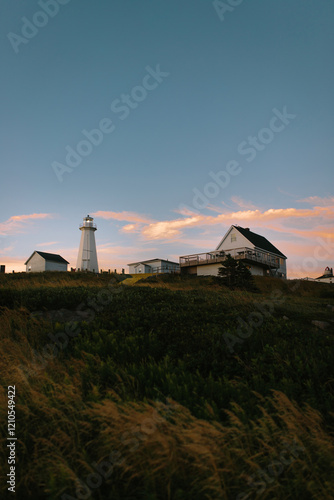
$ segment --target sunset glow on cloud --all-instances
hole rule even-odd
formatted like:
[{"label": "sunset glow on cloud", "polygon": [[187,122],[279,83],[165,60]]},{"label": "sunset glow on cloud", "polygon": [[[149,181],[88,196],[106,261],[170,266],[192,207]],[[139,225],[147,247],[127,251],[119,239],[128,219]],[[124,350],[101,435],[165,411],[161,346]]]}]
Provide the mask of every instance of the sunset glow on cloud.
[{"label": "sunset glow on cloud", "polygon": [[334,205],[334,197],[329,197],[323,198],[316,196],[310,196],[310,197],[303,199],[297,201],[300,202],[308,203],[315,206],[321,206]]},{"label": "sunset glow on cloud", "polygon": [[[142,224],[129,224],[125,227],[127,232],[135,231],[137,233],[139,229],[143,237],[154,240],[165,239],[175,239],[175,237],[181,237],[186,229],[192,227],[205,227],[219,225],[229,225],[237,223],[240,225],[252,223],[259,227],[263,227],[281,232],[297,234],[306,237],[331,235],[331,228],[334,218],[334,203],[330,206],[318,206],[313,208],[307,209],[288,208],[280,209],[255,210],[227,211],[214,216],[210,215],[196,215],[164,221],[147,222],[141,219]],[[130,222],[140,221],[140,216],[135,214],[128,214],[126,220]]]},{"label": "sunset glow on cloud", "polygon": [[232,196],[230,200],[241,208],[246,209],[255,209],[257,208],[252,202],[243,200],[241,197],[236,196]]},{"label": "sunset glow on cloud", "polygon": [[23,224],[27,222],[41,219],[52,218],[52,214],[43,213],[35,214],[21,215],[16,215],[11,217],[6,221],[0,224],[0,235],[5,235],[14,234],[18,232],[23,232]]},{"label": "sunset glow on cloud", "polygon": [[100,218],[108,220],[111,219],[121,221],[134,222],[138,222],[149,223],[150,219],[146,217],[139,214],[134,213],[125,211],[120,212],[104,211],[97,211],[99,212],[94,212],[92,215],[97,218]]}]

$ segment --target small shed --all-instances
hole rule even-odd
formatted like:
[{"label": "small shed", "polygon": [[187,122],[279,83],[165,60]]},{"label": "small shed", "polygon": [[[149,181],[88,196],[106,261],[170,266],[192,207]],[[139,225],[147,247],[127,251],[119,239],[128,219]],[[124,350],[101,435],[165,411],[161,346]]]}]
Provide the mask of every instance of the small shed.
[{"label": "small shed", "polygon": [[34,251],[32,255],[28,259],[25,263],[26,267],[26,272],[33,272],[56,271],[67,271],[67,267],[69,262],[59,255],[40,251]]},{"label": "small shed", "polygon": [[159,273],[157,274],[165,273],[169,273],[178,272],[180,268],[178,263],[167,260],[161,259],[150,259],[152,260],[147,260],[128,264],[129,268],[129,274]]}]

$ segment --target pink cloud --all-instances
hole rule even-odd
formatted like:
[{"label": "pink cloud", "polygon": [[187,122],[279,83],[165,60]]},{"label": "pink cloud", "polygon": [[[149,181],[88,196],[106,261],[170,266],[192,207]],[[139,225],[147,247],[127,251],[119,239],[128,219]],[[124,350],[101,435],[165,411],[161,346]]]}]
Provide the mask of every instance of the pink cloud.
[{"label": "pink cloud", "polygon": [[13,251],[14,247],[15,246],[8,246],[8,247],[1,249],[0,250],[0,255],[5,255]]},{"label": "pink cloud", "polygon": [[152,219],[142,215],[131,212],[125,211],[120,212],[104,211],[100,211],[93,213],[94,217],[109,220],[111,219],[115,220],[128,222],[132,223],[135,222],[144,223],[148,223],[152,222]]},{"label": "pink cloud", "polygon": [[20,233],[24,232],[24,228],[23,223],[48,218],[52,218],[53,214],[41,213],[40,214],[36,214],[18,215],[10,217],[6,222],[0,223],[0,235],[6,235]]},{"label": "pink cloud", "polygon": [[333,206],[334,204],[334,198],[333,196],[327,197],[322,198],[322,197],[315,196],[311,196],[306,198],[298,200],[297,201],[311,204],[315,206]]},{"label": "pink cloud", "polygon": [[[182,236],[182,230],[191,227],[205,227],[219,225],[229,225],[237,223],[243,223],[248,224],[253,221],[257,227],[264,227],[275,230],[287,232],[291,232],[291,225],[293,220],[308,218],[312,223],[312,219],[316,219],[312,233],[315,234],[320,220],[325,230],[319,232],[327,235],[329,228],[326,226],[334,220],[334,207],[316,207],[312,209],[297,209],[293,208],[279,209],[270,209],[263,211],[258,209],[254,210],[243,210],[226,213],[222,213],[216,216],[199,215],[166,221],[159,221],[148,224],[142,230],[142,234],[145,238],[152,239],[173,239],[178,236]],[[293,230],[303,236],[308,231]],[[290,223],[290,227],[285,227],[284,222],[288,220]]]},{"label": "pink cloud", "polygon": [[23,221],[21,222],[31,219],[41,219],[48,218],[52,217],[52,214],[41,213],[39,214],[32,214],[22,215],[12,216],[9,220],[9,221],[13,220],[14,221]]},{"label": "pink cloud", "polygon": [[241,208],[246,209],[255,209],[257,208],[252,202],[243,200],[241,197],[236,196],[232,196],[230,200]]},{"label": "pink cloud", "polygon": [[37,247],[41,247],[50,246],[60,243],[56,241],[52,241],[54,242],[47,242],[39,243],[35,246]]},{"label": "pink cloud", "polygon": [[169,239],[179,235],[181,232],[180,230],[187,227],[196,226],[200,226],[204,216],[194,216],[182,219],[178,219],[169,221],[165,221],[155,222],[148,225],[143,228],[142,232],[143,236],[149,239]]},{"label": "pink cloud", "polygon": [[132,230],[136,228],[136,225],[134,224],[129,224],[125,226],[124,225],[123,230]]}]

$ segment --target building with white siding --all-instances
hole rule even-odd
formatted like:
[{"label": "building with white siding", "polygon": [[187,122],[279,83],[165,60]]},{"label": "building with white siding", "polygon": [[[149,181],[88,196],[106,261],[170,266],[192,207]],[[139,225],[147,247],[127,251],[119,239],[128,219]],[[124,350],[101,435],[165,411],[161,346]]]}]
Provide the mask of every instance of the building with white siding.
[{"label": "building with white siding", "polygon": [[67,271],[67,266],[69,263],[59,255],[55,254],[38,251],[34,251],[33,253],[25,263],[26,267],[26,272],[33,272],[56,271]]},{"label": "building with white siding", "polygon": [[228,254],[237,260],[241,260],[249,269],[252,274],[261,276],[270,275],[285,278],[287,277],[286,256],[264,237],[253,232],[248,228],[243,228],[236,225],[232,225],[220,242],[215,250],[205,253],[188,255],[180,257],[180,265],[181,273],[217,276],[220,267]]},{"label": "building with white siding", "polygon": [[323,283],[334,283],[334,281],[333,268],[327,267],[326,268],[323,275],[319,277],[314,280],[315,281]]},{"label": "building with white siding", "polygon": [[158,259],[147,260],[128,264],[129,268],[129,274],[160,273],[169,273],[176,272],[180,270],[179,264],[168,260]]}]

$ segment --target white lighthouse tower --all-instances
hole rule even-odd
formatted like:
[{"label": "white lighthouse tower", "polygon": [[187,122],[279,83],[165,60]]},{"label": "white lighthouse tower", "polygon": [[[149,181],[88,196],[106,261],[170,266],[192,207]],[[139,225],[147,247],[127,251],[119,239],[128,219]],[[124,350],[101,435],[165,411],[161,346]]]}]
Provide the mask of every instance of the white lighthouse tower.
[{"label": "white lighthouse tower", "polygon": [[77,271],[89,271],[97,273],[99,272],[95,239],[95,231],[97,230],[96,226],[93,222],[94,219],[88,215],[83,219],[83,223],[78,227],[82,231],[80,244],[76,267]]}]

